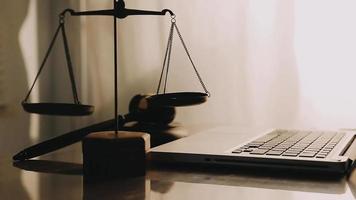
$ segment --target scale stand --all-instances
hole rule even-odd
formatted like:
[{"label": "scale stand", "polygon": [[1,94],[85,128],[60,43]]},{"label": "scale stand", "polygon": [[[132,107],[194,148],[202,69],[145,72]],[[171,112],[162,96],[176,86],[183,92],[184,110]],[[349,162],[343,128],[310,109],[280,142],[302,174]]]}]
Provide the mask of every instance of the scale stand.
[{"label": "scale stand", "polygon": [[[193,62],[190,54],[184,42],[182,37],[176,24],[175,15],[172,11],[168,9],[164,9],[161,11],[152,11],[129,9],[125,9],[125,4],[123,0],[114,0],[114,9],[107,10],[103,10],[87,11],[77,12],[71,9],[65,10],[60,14],[64,16],[67,12],[74,16],[86,16],[95,15],[114,16],[114,23],[113,27],[114,31],[114,78],[115,86],[114,84],[115,108],[115,133],[117,134],[119,128],[118,115],[118,101],[117,68],[117,29],[116,24],[117,18],[122,19],[128,16],[135,15],[164,15],[168,12],[171,16],[172,20],[171,19],[172,24],[166,52],[162,70],[156,95],[147,98],[148,104],[149,104],[155,107],[169,107],[186,106],[200,104],[205,102],[210,95],[206,87]],[[166,93],[167,78],[168,74],[170,60],[170,56],[172,45],[174,28],[177,33],[187,55],[191,63],[199,81],[203,88],[205,93],[197,92],[186,92],[170,93]],[[159,94],[160,89],[165,68],[165,65],[167,65],[166,70],[166,74],[164,82],[164,89],[163,94]]]},{"label": "scale stand", "polygon": [[[175,22],[175,15],[171,10],[167,9],[160,11],[153,11],[126,9],[125,4],[123,0],[114,0],[113,9],[107,10],[84,11],[78,12],[71,9],[64,10],[60,15],[60,25],[31,88],[23,103],[26,112],[26,107],[35,105],[26,102],[36,81],[42,69],[60,29],[62,29],[67,63],[70,75],[75,104],[39,103],[32,112],[40,110],[39,114],[49,114],[46,108],[52,107],[52,115],[58,115],[58,105],[67,108],[71,106],[86,106],[80,104],[78,99],[76,93],[73,71],[71,66],[69,50],[66,41],[64,31],[64,18],[67,13],[73,16],[113,16],[114,38],[114,80],[115,110],[114,119],[73,131],[32,146],[20,152],[12,158],[19,161],[39,156],[53,151],[82,140],[83,150],[83,158],[84,175],[95,176],[119,176],[126,175],[143,174],[145,170],[144,165],[145,154],[149,147],[150,141],[149,135],[145,133],[129,133],[121,132],[118,134],[119,127],[130,121],[154,120],[154,122],[169,122],[173,120],[174,116],[174,107],[194,105],[204,103],[210,95],[203,82],[196,68]],[[165,57],[158,87],[156,95],[146,97],[142,100],[147,107],[142,110],[134,111],[122,116],[118,114],[118,84],[117,75],[118,71],[117,54],[117,18],[122,19],[128,16],[135,15],[164,15],[168,12],[171,16],[171,20],[172,24]],[[166,93],[166,89],[174,29],[175,29],[205,93],[197,92],[188,92]],[[60,114],[67,115],[92,114],[72,111],[74,109],[68,109],[68,111]],[[167,64],[165,77],[163,94],[159,94],[165,68]],[[156,112],[161,110],[165,112]]]},{"label": "scale stand", "polygon": [[113,16],[113,20],[114,44],[114,93],[115,100],[114,101],[115,111],[114,115],[115,119],[115,134],[117,134],[119,129],[118,110],[118,83],[117,74],[118,70],[117,55],[117,18],[122,19],[132,15],[164,15],[168,12],[171,16],[175,16],[173,12],[169,9],[165,9],[161,11],[148,11],[144,10],[126,9],[125,6],[125,2],[122,0],[113,0],[113,9],[107,10],[82,11],[78,12],[71,9],[67,9],[62,12],[60,16],[65,16],[66,12],[73,16]]}]

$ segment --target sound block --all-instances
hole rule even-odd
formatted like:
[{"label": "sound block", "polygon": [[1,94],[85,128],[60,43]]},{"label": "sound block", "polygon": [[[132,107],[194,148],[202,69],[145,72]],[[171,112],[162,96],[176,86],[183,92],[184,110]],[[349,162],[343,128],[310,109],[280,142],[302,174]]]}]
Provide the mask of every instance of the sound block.
[{"label": "sound block", "polygon": [[145,175],[146,169],[146,153],[150,147],[150,135],[143,132],[139,132],[119,131],[117,136],[114,131],[104,131],[102,132],[95,132],[88,135],[82,140],[83,162],[83,172],[84,178],[102,178],[107,179],[119,177],[124,177],[141,176]]},{"label": "sound block", "polygon": [[145,123],[141,123],[135,122],[133,123],[129,123],[125,125],[126,126],[120,128],[121,130],[130,131],[134,131],[145,132],[149,134],[150,134],[150,142],[151,148],[170,142],[181,138],[189,136],[189,131],[183,126],[179,123],[176,122],[164,125],[165,124]]}]

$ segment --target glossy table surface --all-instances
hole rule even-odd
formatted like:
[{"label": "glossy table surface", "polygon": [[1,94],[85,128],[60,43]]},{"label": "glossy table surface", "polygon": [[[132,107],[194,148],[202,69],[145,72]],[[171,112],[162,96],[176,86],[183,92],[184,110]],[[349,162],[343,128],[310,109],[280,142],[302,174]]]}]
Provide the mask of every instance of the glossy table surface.
[{"label": "glossy table surface", "polygon": [[213,199],[269,199],[274,200],[282,199],[325,200],[332,199],[345,200],[356,199],[356,174],[355,170],[348,177],[338,178],[318,177],[302,175],[291,175],[283,174],[273,175],[267,172],[259,171],[234,170],[180,167],[173,167],[152,165],[147,168],[146,176],[104,181],[87,182],[83,181],[81,159],[81,144],[76,144],[59,151],[33,160],[13,164],[9,156],[0,157],[0,199],[127,199],[158,199],[162,200],[181,199],[202,199],[206,200]]}]

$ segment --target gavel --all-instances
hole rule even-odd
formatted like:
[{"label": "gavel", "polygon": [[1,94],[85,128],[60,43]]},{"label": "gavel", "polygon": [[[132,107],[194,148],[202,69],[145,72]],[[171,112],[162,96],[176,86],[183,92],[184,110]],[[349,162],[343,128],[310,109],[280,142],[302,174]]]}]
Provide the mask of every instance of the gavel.
[{"label": "gavel", "polygon": [[[174,120],[176,112],[174,107],[195,105],[204,103],[209,95],[208,93],[190,92],[181,92],[179,93],[171,93],[151,95],[137,95],[132,98],[129,104],[129,113],[124,115],[119,115],[118,118],[119,129],[123,127],[126,123],[136,121],[140,123],[165,124],[168,124]],[[115,129],[115,119],[111,119],[106,121],[75,130],[53,138],[29,147],[21,151],[17,154],[13,156],[13,160],[18,161],[24,160],[39,156],[51,152],[80,141],[89,134],[93,132],[106,131],[110,131]]]},{"label": "gavel", "polygon": [[[24,160],[36,157],[60,149],[64,147],[75,143],[81,141],[84,137],[93,132],[114,130],[115,126],[115,119],[111,119],[105,121],[72,131],[26,148],[13,156],[13,160],[18,161]],[[131,99],[129,106],[129,113],[125,115],[118,115],[119,125],[119,129],[125,125],[126,123],[136,121],[140,123],[165,124],[168,124],[174,120],[176,112],[174,107],[170,106],[158,106],[153,104],[149,99],[148,101],[149,95],[136,95]]]}]

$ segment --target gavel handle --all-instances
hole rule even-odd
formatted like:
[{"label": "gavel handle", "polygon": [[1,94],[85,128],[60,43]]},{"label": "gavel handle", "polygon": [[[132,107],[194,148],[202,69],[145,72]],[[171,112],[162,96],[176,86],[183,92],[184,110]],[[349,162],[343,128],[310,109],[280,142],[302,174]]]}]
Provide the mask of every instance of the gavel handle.
[{"label": "gavel handle", "polygon": [[[14,155],[13,158],[14,161],[20,161],[32,158],[43,155],[80,141],[87,135],[93,132],[102,131],[114,130],[115,124],[115,119],[111,119],[103,122],[92,125],[72,131],[64,134],[45,141],[34,145],[27,148]],[[119,123],[120,127],[130,120],[126,119],[119,115]]]}]

